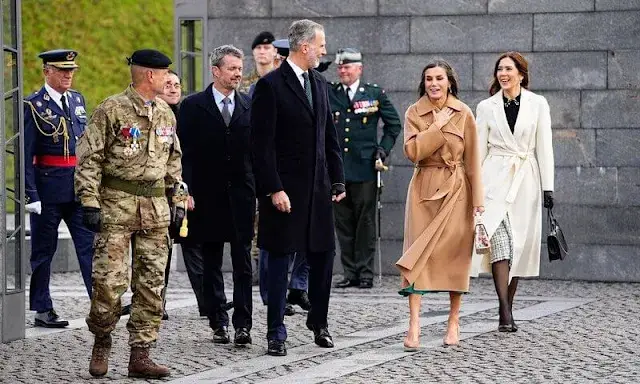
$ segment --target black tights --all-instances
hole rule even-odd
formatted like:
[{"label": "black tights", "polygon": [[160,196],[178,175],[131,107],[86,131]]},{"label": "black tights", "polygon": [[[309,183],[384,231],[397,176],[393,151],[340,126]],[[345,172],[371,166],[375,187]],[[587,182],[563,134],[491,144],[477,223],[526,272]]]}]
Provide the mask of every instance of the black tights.
[{"label": "black tights", "polygon": [[509,260],[502,260],[492,264],[492,273],[496,291],[499,301],[499,324],[504,325],[513,323],[512,309],[514,297],[517,289],[518,281],[518,277],[513,277],[509,285],[509,274],[510,270],[509,265]]}]

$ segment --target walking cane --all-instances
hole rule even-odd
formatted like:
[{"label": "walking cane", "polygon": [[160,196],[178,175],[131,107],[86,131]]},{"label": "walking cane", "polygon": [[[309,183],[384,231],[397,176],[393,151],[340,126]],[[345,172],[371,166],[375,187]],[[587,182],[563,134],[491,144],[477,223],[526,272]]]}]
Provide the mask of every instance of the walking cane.
[{"label": "walking cane", "polygon": [[377,172],[377,236],[377,244],[376,244],[378,260],[378,278],[380,285],[382,281],[382,265],[381,240],[381,214],[382,208],[381,197],[382,189],[384,185],[381,176],[381,171],[388,171],[388,166],[384,165],[384,164],[380,158],[377,158],[375,164],[375,168]]}]

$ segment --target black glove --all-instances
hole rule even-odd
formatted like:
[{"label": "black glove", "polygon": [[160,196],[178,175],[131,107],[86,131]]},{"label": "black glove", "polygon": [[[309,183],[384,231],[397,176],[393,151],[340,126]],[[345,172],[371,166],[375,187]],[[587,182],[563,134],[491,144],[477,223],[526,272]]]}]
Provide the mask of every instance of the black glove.
[{"label": "black glove", "polygon": [[317,68],[315,69],[319,72],[323,72],[327,70],[328,68],[332,63],[331,61],[326,61],[328,62],[321,62]]},{"label": "black glove", "polygon": [[101,212],[99,208],[89,207],[83,207],[83,214],[82,221],[85,227],[91,231],[97,233],[101,231]]},{"label": "black glove", "polygon": [[543,204],[544,208],[548,208],[552,209],[554,205],[553,196],[553,192],[551,191],[544,191],[544,200]]},{"label": "black glove", "polygon": [[380,147],[378,147],[376,152],[375,155],[374,161],[378,159],[378,158],[384,163],[386,159],[387,155],[384,149]]},{"label": "black glove", "polygon": [[331,189],[331,193],[333,196],[337,196],[344,192],[346,192],[345,185],[341,183],[333,183]]},{"label": "black glove", "polygon": [[185,209],[177,206],[173,205],[170,212],[170,223],[169,230],[170,238],[175,239],[179,239],[180,228],[182,224],[182,222],[185,217]]}]

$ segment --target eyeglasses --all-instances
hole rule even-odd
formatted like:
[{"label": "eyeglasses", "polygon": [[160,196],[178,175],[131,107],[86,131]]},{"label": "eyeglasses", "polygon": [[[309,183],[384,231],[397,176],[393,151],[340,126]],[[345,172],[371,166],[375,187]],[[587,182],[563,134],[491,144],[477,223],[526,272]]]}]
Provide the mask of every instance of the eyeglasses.
[{"label": "eyeglasses", "polygon": [[175,83],[177,84],[165,84],[164,88],[167,89],[181,90],[181,84],[179,83]]}]

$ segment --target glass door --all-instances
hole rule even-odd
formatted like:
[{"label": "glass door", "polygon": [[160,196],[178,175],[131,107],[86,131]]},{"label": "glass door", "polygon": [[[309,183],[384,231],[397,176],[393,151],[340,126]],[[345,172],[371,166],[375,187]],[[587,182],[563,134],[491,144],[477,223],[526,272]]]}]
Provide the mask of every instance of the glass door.
[{"label": "glass door", "polygon": [[3,48],[3,75],[0,81],[0,89],[4,97],[0,107],[0,132],[2,136],[0,143],[0,180],[3,184],[0,189],[0,342],[7,342],[25,337],[25,271],[23,263],[25,247],[24,183],[24,159],[22,91],[22,56],[21,45],[20,0],[0,0],[0,31],[0,44]]}]

